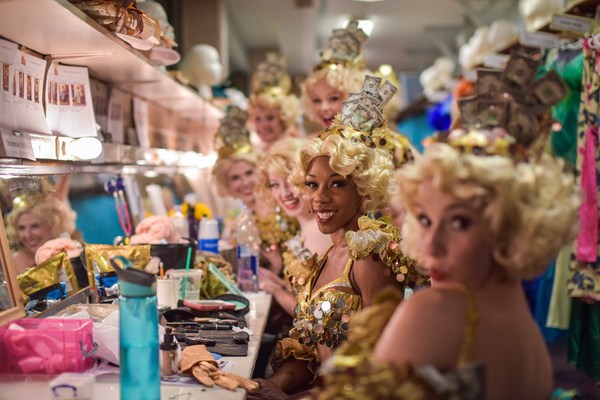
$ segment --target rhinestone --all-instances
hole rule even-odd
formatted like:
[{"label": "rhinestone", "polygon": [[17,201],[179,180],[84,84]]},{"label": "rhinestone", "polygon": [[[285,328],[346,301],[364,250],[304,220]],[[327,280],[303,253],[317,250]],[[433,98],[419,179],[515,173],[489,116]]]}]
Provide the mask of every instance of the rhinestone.
[{"label": "rhinestone", "polygon": [[314,316],[318,319],[322,319],[323,317],[323,311],[321,310],[317,310],[314,312]]},{"label": "rhinestone", "polygon": [[322,310],[326,313],[330,311],[331,307],[331,303],[328,301],[324,301],[321,306]]}]

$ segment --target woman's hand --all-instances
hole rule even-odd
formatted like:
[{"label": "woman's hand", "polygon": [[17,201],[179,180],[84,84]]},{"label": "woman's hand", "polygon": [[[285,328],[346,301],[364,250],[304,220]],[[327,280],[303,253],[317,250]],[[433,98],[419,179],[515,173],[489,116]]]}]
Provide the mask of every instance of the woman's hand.
[{"label": "woman's hand", "polygon": [[258,272],[259,274],[259,279],[263,281],[268,280],[281,286],[285,286],[284,280],[282,279],[272,271],[266,268],[262,267],[260,267]]},{"label": "woman's hand", "polygon": [[283,260],[280,249],[279,247],[269,247],[269,248],[261,250],[261,258],[267,260],[270,265],[269,269],[277,275],[281,274],[283,267]]},{"label": "woman's hand", "polygon": [[279,292],[281,291],[285,291],[285,288],[277,282],[267,279],[259,279],[259,286],[260,290],[261,290],[272,295],[274,295]]},{"label": "woman's hand", "polygon": [[287,399],[290,397],[284,392],[276,385],[268,380],[260,379],[254,380],[260,384],[259,388],[255,390],[248,392],[246,398],[249,400],[282,400]]}]

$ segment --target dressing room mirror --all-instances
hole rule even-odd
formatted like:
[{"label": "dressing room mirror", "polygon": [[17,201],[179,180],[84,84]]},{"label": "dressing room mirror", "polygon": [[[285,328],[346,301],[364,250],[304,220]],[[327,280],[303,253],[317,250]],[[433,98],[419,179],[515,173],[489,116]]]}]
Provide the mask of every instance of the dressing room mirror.
[{"label": "dressing room mirror", "polygon": [[[185,194],[194,191],[182,174],[150,171],[136,171],[127,174],[117,170],[115,173],[100,173],[96,172],[38,175],[7,175],[0,177],[0,208],[4,217],[1,236],[4,242],[3,255],[8,262],[3,262],[3,270],[9,270],[14,278],[14,285],[0,301],[0,308],[7,309],[18,304],[14,299],[20,297],[19,282],[23,283],[22,274],[39,265],[34,253],[48,240],[58,238],[69,238],[82,244],[113,244],[135,232],[135,227],[143,217],[155,213],[146,189],[148,185],[160,186],[165,208],[171,210],[174,204],[181,204]],[[90,284],[84,278],[79,280],[79,291],[63,290],[62,295],[47,304],[49,309],[62,303],[60,299],[70,298]],[[123,189],[119,194],[108,189],[121,184]],[[75,262],[80,259],[85,267],[83,257],[69,258],[76,269]],[[124,223],[127,215],[131,224]],[[84,301],[83,295],[78,301]],[[28,311],[28,315],[36,314]]]},{"label": "dressing room mirror", "polygon": [[12,258],[4,226],[4,222],[0,212],[0,326],[5,324],[24,315],[23,307],[19,299],[19,292],[12,262]]}]

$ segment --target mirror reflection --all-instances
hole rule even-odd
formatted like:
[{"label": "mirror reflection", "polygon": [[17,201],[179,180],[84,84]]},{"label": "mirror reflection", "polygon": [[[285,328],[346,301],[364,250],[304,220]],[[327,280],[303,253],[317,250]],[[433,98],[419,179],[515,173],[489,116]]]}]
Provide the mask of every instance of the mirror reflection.
[{"label": "mirror reflection", "polygon": [[[89,285],[83,243],[112,244],[124,236],[130,236],[137,223],[146,216],[156,212],[146,190],[147,185],[158,185],[162,192],[162,200],[169,211],[176,204],[181,204],[184,194],[191,191],[184,177],[156,174],[120,176],[113,174],[89,174],[30,176],[5,176],[0,179],[0,203],[10,249],[9,254],[12,258],[20,290],[31,307],[38,307],[33,311],[42,311],[73,295]],[[4,284],[0,289],[0,310],[13,307],[8,288]],[[122,190],[110,190],[111,185],[117,186],[117,180]],[[0,282],[4,281],[4,272],[0,270]],[[37,300],[39,304],[30,304]]]},{"label": "mirror reflection", "polygon": [[8,310],[16,306],[12,301],[8,287],[7,279],[7,275],[5,271],[5,267],[4,263],[0,263],[0,312]]}]

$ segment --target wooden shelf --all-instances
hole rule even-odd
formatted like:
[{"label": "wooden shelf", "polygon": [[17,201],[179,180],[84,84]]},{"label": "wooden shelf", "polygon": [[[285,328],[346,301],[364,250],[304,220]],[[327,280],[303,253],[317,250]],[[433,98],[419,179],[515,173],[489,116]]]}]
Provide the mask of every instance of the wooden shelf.
[{"label": "wooden shelf", "polygon": [[115,86],[135,96],[155,103],[161,107],[177,112],[180,117],[194,119],[221,118],[223,114],[221,110],[200,97],[196,92],[178,83],[166,73],[151,65],[146,57],[100,25],[66,0],[1,0],[0,5],[0,35],[8,39],[44,55],[58,59],[64,64],[88,67],[91,76]]}]

